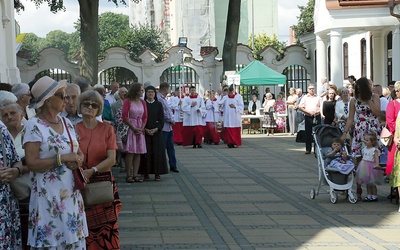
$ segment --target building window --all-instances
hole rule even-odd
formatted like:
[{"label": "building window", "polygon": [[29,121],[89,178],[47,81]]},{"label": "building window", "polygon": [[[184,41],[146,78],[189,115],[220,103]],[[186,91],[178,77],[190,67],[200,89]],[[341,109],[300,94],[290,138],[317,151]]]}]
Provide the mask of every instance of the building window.
[{"label": "building window", "polygon": [[331,79],[331,48],[332,47],[328,46],[328,75],[327,77],[329,82]]},{"label": "building window", "polygon": [[346,79],[348,78],[349,74],[349,67],[348,62],[349,64],[348,55],[348,43],[344,43],[343,46],[343,71],[344,75],[343,78]]},{"label": "building window", "polygon": [[392,32],[389,32],[387,36],[387,72],[388,82],[389,84],[392,80]]},{"label": "building window", "polygon": [[363,37],[363,39],[361,39],[361,77],[366,77],[367,75],[367,52],[366,45],[366,41]]}]

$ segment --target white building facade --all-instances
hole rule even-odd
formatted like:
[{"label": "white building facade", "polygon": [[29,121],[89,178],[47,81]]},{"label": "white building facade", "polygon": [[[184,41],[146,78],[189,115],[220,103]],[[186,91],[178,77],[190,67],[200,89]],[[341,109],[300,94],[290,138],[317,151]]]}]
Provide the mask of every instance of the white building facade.
[{"label": "white building facade", "polygon": [[388,82],[393,81],[400,80],[400,31],[399,20],[390,14],[389,1],[371,0],[364,1],[350,0],[316,0],[314,14],[314,34],[305,36],[300,39],[306,47],[309,56],[315,69],[315,78],[319,80],[323,77],[328,77],[329,81],[339,86],[348,82],[346,78],[350,75],[354,75],[357,79],[363,76],[371,79],[377,84],[387,86]]},{"label": "white building facade", "polygon": [[20,75],[18,67],[17,69],[16,46],[16,26],[14,16],[14,5],[13,1],[5,0],[0,0],[0,13],[1,17],[0,21],[1,25],[0,32],[0,82],[7,83],[16,83],[20,82]]},{"label": "white building facade", "polygon": [[[137,4],[130,2],[130,25],[147,24],[160,28],[165,33],[165,37],[170,43],[170,45],[177,45],[179,37],[188,37],[188,47],[192,49],[194,58],[200,58],[200,48],[204,46],[215,46],[222,52],[225,34],[229,0],[143,0]],[[241,5],[241,17],[238,43],[247,44],[251,34],[266,34],[271,37],[274,34],[278,34],[278,0],[242,0]]]}]

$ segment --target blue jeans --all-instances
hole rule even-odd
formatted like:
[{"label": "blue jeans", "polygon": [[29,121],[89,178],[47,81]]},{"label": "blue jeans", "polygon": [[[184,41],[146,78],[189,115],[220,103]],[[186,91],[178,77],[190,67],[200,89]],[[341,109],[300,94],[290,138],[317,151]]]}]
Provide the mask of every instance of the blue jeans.
[{"label": "blue jeans", "polygon": [[170,169],[176,168],[176,159],[174,146],[173,137],[173,131],[168,132],[162,131],[163,135],[163,139],[165,147],[166,148],[169,162]]}]

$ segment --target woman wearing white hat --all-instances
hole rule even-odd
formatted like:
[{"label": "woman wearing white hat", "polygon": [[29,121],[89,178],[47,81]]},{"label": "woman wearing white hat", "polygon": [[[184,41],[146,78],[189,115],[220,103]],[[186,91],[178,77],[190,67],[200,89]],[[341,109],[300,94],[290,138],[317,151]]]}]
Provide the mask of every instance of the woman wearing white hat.
[{"label": "woman wearing white hat", "polygon": [[59,249],[86,249],[85,238],[88,234],[86,219],[82,197],[79,190],[74,190],[74,182],[72,170],[82,165],[83,155],[79,148],[74,127],[68,119],[62,119],[58,114],[65,106],[65,92],[66,85],[65,81],[57,82],[49,77],[44,76],[35,83],[31,91],[34,98],[31,105],[38,110],[37,115],[26,122],[25,127],[24,143],[27,166],[32,173],[33,180],[31,193],[29,213],[29,233],[28,244],[34,248]]}]

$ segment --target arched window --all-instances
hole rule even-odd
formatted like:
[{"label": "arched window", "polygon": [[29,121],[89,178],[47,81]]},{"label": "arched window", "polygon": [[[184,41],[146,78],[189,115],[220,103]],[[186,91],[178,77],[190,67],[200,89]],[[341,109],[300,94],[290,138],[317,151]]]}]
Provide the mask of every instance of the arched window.
[{"label": "arched window", "polygon": [[349,64],[348,55],[348,44],[346,41],[343,45],[343,67],[344,79],[347,79],[349,75],[349,67],[348,62]]},{"label": "arched window", "polygon": [[392,80],[392,32],[389,32],[387,36],[387,70],[388,83],[390,83]]},{"label": "arched window", "polygon": [[361,54],[361,77],[366,76],[367,76],[367,52],[366,45],[366,41],[363,37],[363,39],[361,39]]},{"label": "arched window", "polygon": [[329,82],[331,79],[331,46],[328,46],[328,75],[327,77]]}]

